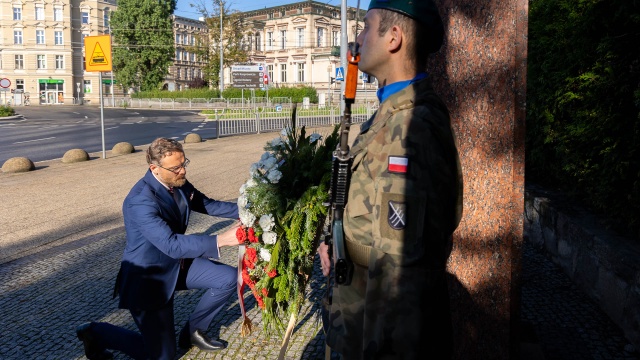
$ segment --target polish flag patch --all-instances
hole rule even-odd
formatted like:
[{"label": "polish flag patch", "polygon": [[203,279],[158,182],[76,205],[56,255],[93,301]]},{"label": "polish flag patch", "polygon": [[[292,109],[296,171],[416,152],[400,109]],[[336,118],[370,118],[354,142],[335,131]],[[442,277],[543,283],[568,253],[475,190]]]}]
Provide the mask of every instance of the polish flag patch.
[{"label": "polish flag patch", "polygon": [[408,165],[408,158],[406,157],[393,156],[389,156],[388,165],[388,172],[393,173],[407,173]]}]

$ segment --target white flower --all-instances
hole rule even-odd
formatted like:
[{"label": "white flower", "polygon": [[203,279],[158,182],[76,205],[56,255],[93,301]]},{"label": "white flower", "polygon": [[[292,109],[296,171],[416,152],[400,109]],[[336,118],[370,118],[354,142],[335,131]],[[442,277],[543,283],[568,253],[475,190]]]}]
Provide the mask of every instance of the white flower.
[{"label": "white flower", "polygon": [[267,179],[273,184],[277,183],[281,178],[282,177],[282,173],[278,170],[272,169],[267,174]]},{"label": "white flower", "polygon": [[257,181],[256,183],[255,179],[251,178],[246,182],[246,186],[245,190],[249,188],[253,187],[257,185]]},{"label": "white flower", "polygon": [[265,214],[260,217],[259,222],[260,227],[266,232],[271,230],[275,224],[273,215],[269,214]]},{"label": "white flower", "polygon": [[283,143],[282,139],[279,137],[275,138],[270,142],[270,144],[271,146],[275,148],[283,145]]},{"label": "white flower", "polygon": [[242,224],[248,227],[253,225],[254,224],[256,220],[256,216],[246,209],[239,209],[239,217]]},{"label": "white flower", "polygon": [[275,244],[277,239],[277,235],[275,232],[269,231],[265,231],[262,235],[262,239],[265,244],[271,245]]},{"label": "white flower", "polygon": [[247,198],[244,194],[239,197],[238,196],[237,204],[239,209],[245,209],[248,203],[248,199]]},{"label": "white flower", "polygon": [[276,166],[277,161],[275,157],[271,157],[262,162],[262,167],[265,171],[269,171],[271,169],[275,166]]},{"label": "white flower", "polygon": [[313,143],[323,138],[322,137],[320,134],[314,133],[310,135],[310,143]]},{"label": "white flower", "polygon": [[261,248],[260,251],[260,256],[264,261],[269,262],[271,258],[271,254],[268,249],[264,248]]}]

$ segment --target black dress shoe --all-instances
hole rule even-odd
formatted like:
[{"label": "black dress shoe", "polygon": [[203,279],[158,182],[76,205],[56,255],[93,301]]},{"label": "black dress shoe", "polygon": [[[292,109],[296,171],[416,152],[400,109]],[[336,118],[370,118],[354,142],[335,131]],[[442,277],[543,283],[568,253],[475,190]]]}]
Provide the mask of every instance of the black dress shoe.
[{"label": "black dress shoe", "polygon": [[86,357],[90,360],[106,360],[113,359],[113,354],[105,349],[100,349],[96,343],[91,331],[91,327],[92,323],[86,323],[81,325],[76,328],[76,332],[78,339],[83,342],[84,349]]},{"label": "black dress shoe", "polygon": [[203,351],[214,351],[223,349],[226,347],[225,344],[215,340],[212,340],[209,338],[199,330],[194,331],[196,332],[191,333],[190,338],[191,344],[196,347]]}]

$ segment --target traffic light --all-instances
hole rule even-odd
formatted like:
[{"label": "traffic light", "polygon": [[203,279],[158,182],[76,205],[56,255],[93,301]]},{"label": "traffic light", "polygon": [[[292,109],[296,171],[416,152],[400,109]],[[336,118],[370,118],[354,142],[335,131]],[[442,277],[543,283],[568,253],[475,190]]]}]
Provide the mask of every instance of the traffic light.
[{"label": "traffic light", "polygon": [[331,84],[335,83],[335,78],[333,77],[330,78],[330,82]]}]

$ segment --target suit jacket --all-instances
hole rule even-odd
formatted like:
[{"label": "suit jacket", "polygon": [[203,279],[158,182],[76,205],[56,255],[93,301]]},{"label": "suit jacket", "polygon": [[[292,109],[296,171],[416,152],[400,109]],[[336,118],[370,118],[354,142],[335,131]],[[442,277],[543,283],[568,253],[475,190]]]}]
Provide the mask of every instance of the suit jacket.
[{"label": "suit jacket", "polygon": [[180,270],[181,259],[206,258],[219,258],[217,236],[194,234],[184,235],[187,227],[191,210],[214,216],[237,219],[238,215],[237,204],[210,199],[199,191],[188,181],[181,188],[174,188],[186,204],[186,213],[182,215],[172,195],[153,175],[150,170],[133,187],[125,199],[123,206],[123,213],[127,239],[116,284],[115,292],[120,296],[119,307],[124,309],[149,310],[160,308],[170,300],[175,290]]}]

